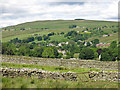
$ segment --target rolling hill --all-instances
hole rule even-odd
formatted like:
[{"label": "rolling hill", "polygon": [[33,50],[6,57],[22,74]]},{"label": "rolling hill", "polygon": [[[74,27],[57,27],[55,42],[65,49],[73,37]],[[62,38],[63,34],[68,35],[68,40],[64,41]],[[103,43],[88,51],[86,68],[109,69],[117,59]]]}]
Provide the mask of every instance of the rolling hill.
[{"label": "rolling hill", "polygon": [[[2,42],[6,42],[17,37],[17,38],[21,39],[25,39],[25,38],[33,36],[35,34],[46,35],[51,32],[59,33],[61,32],[68,33],[66,32],[71,31],[73,30],[81,32],[86,30],[86,28],[89,32],[90,31],[94,29],[95,33],[100,27],[104,32],[105,33],[110,34],[114,34],[110,37],[100,37],[97,35],[93,35],[92,37],[88,39],[88,41],[92,40],[96,38],[99,38],[101,42],[110,42],[114,40],[118,40],[117,39],[118,32],[117,34],[118,27],[118,23],[117,22],[105,21],[86,20],[47,20],[45,21],[40,21],[28,22],[12,26],[8,26],[8,27],[1,28],[2,32]],[[78,27],[74,28],[69,28],[70,25],[75,25]],[[55,38],[53,37],[51,37],[51,38],[55,40]],[[59,38],[56,38],[56,40],[57,39]],[[64,38],[63,36],[62,38]],[[115,31],[117,32],[114,32]],[[58,36],[55,36],[56,37]]]}]

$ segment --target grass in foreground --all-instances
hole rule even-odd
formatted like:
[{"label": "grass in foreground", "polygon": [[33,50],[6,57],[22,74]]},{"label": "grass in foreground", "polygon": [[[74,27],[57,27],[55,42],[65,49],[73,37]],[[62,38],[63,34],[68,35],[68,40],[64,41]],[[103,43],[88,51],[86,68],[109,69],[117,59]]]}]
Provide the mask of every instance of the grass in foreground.
[{"label": "grass in foreground", "polygon": [[116,82],[100,81],[90,81],[86,82],[76,81],[71,81],[59,80],[43,79],[39,79],[35,78],[31,77],[33,78],[21,77],[12,78],[8,77],[3,77],[2,80],[2,88],[118,88],[118,83]]}]

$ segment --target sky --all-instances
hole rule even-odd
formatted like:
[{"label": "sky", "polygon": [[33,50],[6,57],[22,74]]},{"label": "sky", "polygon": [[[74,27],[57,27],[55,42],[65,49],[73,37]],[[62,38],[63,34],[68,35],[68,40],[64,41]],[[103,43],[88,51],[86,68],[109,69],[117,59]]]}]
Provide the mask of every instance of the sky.
[{"label": "sky", "polygon": [[8,26],[15,25],[26,22],[36,21],[39,20],[56,20],[60,19],[67,20],[73,20],[77,18],[83,19],[94,20],[102,20],[113,21],[117,21],[118,19],[118,4],[119,0],[0,0],[0,27],[4,27]]}]

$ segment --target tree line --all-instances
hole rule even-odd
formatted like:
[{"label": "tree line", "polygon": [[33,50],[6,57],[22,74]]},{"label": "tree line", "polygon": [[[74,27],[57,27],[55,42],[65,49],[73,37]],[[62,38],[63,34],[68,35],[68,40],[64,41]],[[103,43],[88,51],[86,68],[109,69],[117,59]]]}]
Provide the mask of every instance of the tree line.
[{"label": "tree line", "polygon": [[[10,55],[29,56],[35,57],[50,58],[64,58],[68,59],[70,58],[74,58],[74,56],[77,52],[79,55],[78,59],[87,59],[85,60],[90,59],[98,59],[99,55],[101,55],[101,56],[100,60],[103,61],[111,61],[120,60],[120,55],[117,53],[120,52],[120,47],[118,43],[116,42],[118,41],[113,41],[109,47],[105,48],[98,48],[94,46],[98,43],[99,43],[99,40],[98,39],[94,39],[92,42],[93,44],[92,46],[88,45],[86,45],[85,47],[84,42],[79,42],[78,40],[77,44],[75,41],[69,41],[69,44],[63,44],[63,45],[58,47],[54,46],[48,46],[46,45],[50,42],[42,42],[38,44],[34,43],[28,43],[26,42],[32,41],[35,39],[31,37],[31,38],[27,39],[29,40],[25,42],[22,42],[25,40],[20,40],[17,38],[14,39],[9,42],[3,43],[2,44],[2,54]],[[64,51],[62,50],[66,51],[66,55],[61,54],[63,53],[58,53],[58,50]],[[58,42],[52,41],[52,42],[56,43],[57,46]]]}]

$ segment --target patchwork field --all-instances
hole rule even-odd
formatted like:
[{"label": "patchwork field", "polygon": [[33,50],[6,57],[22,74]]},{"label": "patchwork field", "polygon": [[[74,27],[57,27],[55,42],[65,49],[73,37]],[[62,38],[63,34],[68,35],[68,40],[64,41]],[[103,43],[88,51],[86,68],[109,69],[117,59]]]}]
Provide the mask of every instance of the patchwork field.
[{"label": "patchwork field", "polygon": [[[5,58],[2,61],[1,65],[2,67],[6,67],[11,68],[10,72],[11,71],[13,67],[14,68],[16,72],[17,68],[18,70],[23,69],[34,69],[32,70],[39,69],[45,71],[43,72],[63,73],[67,73],[72,72],[77,74],[77,81],[64,80],[54,79],[48,79],[50,78],[43,79],[39,79],[36,77],[32,77],[34,76],[29,77],[26,75],[25,74],[24,78],[19,76],[17,77],[11,78],[12,76],[8,77],[10,76],[6,77],[7,72],[3,78],[2,76],[2,87],[5,88],[12,88],[12,87],[17,88],[49,88],[118,88],[119,83],[118,82],[103,80],[98,80],[90,79],[89,77],[89,73],[86,72],[92,72],[92,71],[96,72],[100,72],[100,74],[103,70],[104,69],[95,69],[98,67],[94,68],[91,68],[71,67],[59,66],[46,66],[43,64],[44,65],[31,64],[23,63],[25,64],[19,63],[19,64],[15,62],[15,63],[9,61],[14,60],[12,61],[16,60],[20,62],[27,61],[28,63],[30,59],[34,59],[30,57],[8,56],[4,56],[3,54],[2,58]],[[103,71],[105,72],[109,72],[111,73],[118,72],[118,70],[114,70],[110,69],[109,70],[105,70]],[[39,58],[34,58],[35,61],[40,60]],[[89,62],[94,62],[94,64],[100,61],[91,61]],[[14,75],[11,73],[15,72],[13,71],[8,75]],[[47,59],[50,61],[52,61],[52,59]],[[106,62],[100,62],[104,64]],[[26,71],[23,71],[23,73],[26,73]],[[84,60],[83,60],[79,62],[86,61]],[[15,87],[13,86],[13,82],[15,86],[16,85]],[[114,62],[113,65],[116,65]],[[70,61],[71,63],[71,60],[67,60]],[[105,78],[104,75],[103,77]],[[20,82],[15,82],[18,81]],[[116,63],[118,63],[117,61]],[[92,67],[92,65],[90,66]],[[117,73],[116,75],[118,75]],[[46,76],[45,74],[44,76]],[[107,76],[109,76],[108,74]],[[26,81],[27,79],[27,83]]]},{"label": "patchwork field", "polygon": [[[117,62],[111,61],[104,61],[88,60],[78,60],[64,59],[60,59],[44,58],[31,57],[23,56],[10,56],[2,55],[2,61],[0,62],[3,62],[3,66],[7,64],[4,63],[14,63],[12,64],[7,65],[7,67],[11,66],[16,67],[27,67],[27,64],[30,64],[30,67],[36,67],[50,69],[50,67],[54,67],[50,70],[54,70],[54,69],[57,65],[58,67],[63,66],[67,68],[68,67],[73,67],[73,71],[71,68],[72,71],[78,72],[84,71],[88,71],[93,69],[94,70],[106,70],[110,71],[108,70],[112,71],[111,70],[115,71],[113,70],[117,71],[118,69],[118,62],[116,61]],[[86,69],[80,70],[83,68],[88,68]],[[75,69],[79,71],[76,71],[74,69],[74,68],[77,68]],[[40,65],[43,67],[38,66]],[[24,65],[19,65],[22,64]],[[15,62],[15,66],[14,64]],[[28,66],[29,68],[29,65]]]},{"label": "patchwork field", "polygon": [[[82,31],[86,29],[87,28],[97,28],[102,26],[106,26],[105,25],[109,28],[102,28],[102,30],[106,33],[112,33],[112,30],[116,30],[119,28],[115,26],[118,26],[118,23],[117,22],[103,21],[86,20],[49,20],[47,21],[41,21],[29,22],[21,24],[14,26],[10,26],[5,28],[1,28],[1,30],[5,30],[2,33],[2,42],[6,42],[17,37],[17,38],[22,39],[32,36],[34,35],[32,34],[38,34],[43,35],[43,34],[45,35],[51,32],[56,32],[54,33],[61,32],[65,32],[65,33],[72,30],[78,31]],[[69,29],[70,24],[71,25],[76,25],[80,27],[73,29]],[[109,39],[111,43],[112,40],[109,38],[104,42],[109,42]],[[96,36],[94,36],[94,38],[99,38]],[[57,36],[59,37],[60,36],[58,35],[54,37],[58,37]],[[115,38],[112,37],[114,41]],[[24,29],[26,30],[21,30]],[[58,40],[57,38],[56,40]],[[115,27],[112,27],[113,26]],[[101,40],[102,42],[102,39]]]},{"label": "patchwork field", "polygon": [[[120,57],[119,58],[118,51],[118,23],[116,22],[105,21],[85,20],[45,20],[47,21],[42,21],[28,22],[9,27],[1,28],[2,32],[2,46],[3,44],[2,50],[3,52],[1,58],[1,64],[0,68],[2,73],[2,88],[117,88],[120,84],[118,81],[120,79],[118,71],[119,66],[118,65]],[[100,47],[95,46],[100,43],[112,43],[112,46]],[[100,54],[102,54],[100,50],[103,50],[103,56],[101,55],[102,59],[99,59]],[[96,51],[99,50],[100,52]]]}]

